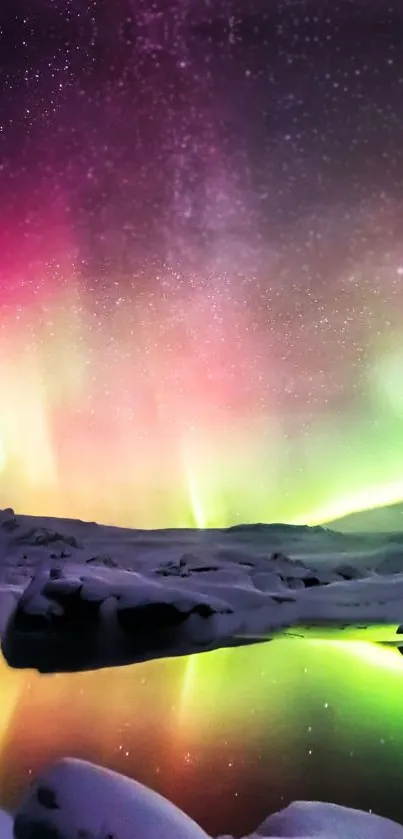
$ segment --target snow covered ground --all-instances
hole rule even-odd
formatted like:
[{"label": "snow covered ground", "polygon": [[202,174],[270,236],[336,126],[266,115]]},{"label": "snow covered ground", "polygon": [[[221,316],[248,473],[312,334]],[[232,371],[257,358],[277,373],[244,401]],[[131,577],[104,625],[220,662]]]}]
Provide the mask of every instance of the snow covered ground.
[{"label": "snow covered ground", "polygon": [[42,672],[72,671],[122,665],[156,658],[180,655],[273,639],[280,634],[289,638],[307,636],[370,640],[401,646],[403,637],[398,628],[403,621],[403,533],[343,533],[319,527],[291,526],[279,524],[232,527],[227,529],[142,531],[114,528],[78,521],[15,516],[12,510],[0,512],[0,629],[3,652],[11,667],[35,668]]},{"label": "snow covered ground", "polygon": [[[35,781],[16,814],[14,827],[15,839],[114,839],[211,839],[197,824],[175,806],[158,794],[138,783],[111,771],[77,759],[64,759],[57,762]],[[403,839],[403,827],[383,818],[330,804],[314,802],[295,802],[286,809],[269,817],[248,839],[291,837],[298,839],[398,839]],[[5,826],[0,839],[10,839],[9,822],[4,815]]]}]

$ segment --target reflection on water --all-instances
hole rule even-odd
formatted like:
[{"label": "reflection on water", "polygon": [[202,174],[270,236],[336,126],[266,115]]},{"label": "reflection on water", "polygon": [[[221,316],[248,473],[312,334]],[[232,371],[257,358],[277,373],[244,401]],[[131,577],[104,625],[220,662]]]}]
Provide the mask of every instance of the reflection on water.
[{"label": "reflection on water", "polygon": [[403,822],[400,780],[403,767],[403,658],[395,651],[369,644],[277,641],[269,644],[92,673],[50,676],[11,671],[1,663],[1,708],[0,715],[1,751],[0,776],[1,806],[14,807],[31,776],[55,757],[68,754],[89,759],[133,777],[163,793],[190,814],[212,834],[222,832],[247,833],[270,812],[296,798],[317,798],[369,809]]}]

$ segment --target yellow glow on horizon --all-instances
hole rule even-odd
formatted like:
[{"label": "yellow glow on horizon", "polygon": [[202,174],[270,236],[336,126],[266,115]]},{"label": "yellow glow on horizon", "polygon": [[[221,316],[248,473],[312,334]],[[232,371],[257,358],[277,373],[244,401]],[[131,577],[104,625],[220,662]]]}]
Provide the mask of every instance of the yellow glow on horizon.
[{"label": "yellow glow on horizon", "polygon": [[5,447],[2,437],[0,435],[0,472],[4,470],[6,466],[7,462]]},{"label": "yellow glow on horizon", "polygon": [[330,504],[326,507],[320,508],[315,512],[303,516],[299,516],[290,522],[295,525],[301,525],[306,524],[310,526],[321,525],[325,524],[333,520],[364,511],[373,510],[396,503],[403,502],[403,481],[399,481],[383,486],[378,486],[367,488],[351,496],[344,499],[340,499]]}]

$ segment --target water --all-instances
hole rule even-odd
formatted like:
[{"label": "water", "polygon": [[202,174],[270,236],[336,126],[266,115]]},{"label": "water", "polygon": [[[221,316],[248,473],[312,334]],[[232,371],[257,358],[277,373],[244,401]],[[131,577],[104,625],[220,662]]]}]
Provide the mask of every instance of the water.
[{"label": "water", "polygon": [[403,684],[403,659],[396,651],[361,643],[279,641],[186,658],[81,674],[48,676],[11,671],[1,664],[1,742],[0,785],[2,806],[15,807],[33,775],[58,756],[69,755],[88,759],[133,777],[164,794],[196,819],[208,832],[241,835],[252,831],[269,813],[298,798],[327,800],[380,813],[403,822],[403,805],[399,791],[403,762],[403,720],[400,707]]}]

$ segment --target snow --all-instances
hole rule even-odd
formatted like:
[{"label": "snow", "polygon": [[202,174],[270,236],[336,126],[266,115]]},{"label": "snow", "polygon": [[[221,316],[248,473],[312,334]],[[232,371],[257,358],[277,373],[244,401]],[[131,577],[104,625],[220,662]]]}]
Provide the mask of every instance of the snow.
[{"label": "snow", "polygon": [[291,837],[295,839],[361,839],[403,839],[403,827],[387,819],[364,812],[329,803],[297,801],[291,804],[284,810],[269,817],[250,839],[258,839],[258,837],[271,837],[275,839],[282,837]]},{"label": "snow", "polygon": [[12,510],[0,511],[0,630],[3,652],[11,667],[35,668],[42,672],[86,670],[128,664],[150,659],[190,654],[231,646],[271,640],[281,635],[292,640],[294,635],[372,640],[401,646],[403,637],[396,631],[403,619],[403,533],[341,533],[325,528],[272,524],[205,530],[129,530],[70,520],[16,516]]},{"label": "snow", "polygon": [[[109,770],[81,760],[65,758],[59,760],[36,779],[16,814],[14,826],[15,839],[35,839],[39,836],[57,839],[162,839],[211,839],[195,822],[159,794],[132,780]],[[403,827],[384,818],[332,804],[317,802],[294,802],[284,810],[268,817],[252,836],[244,839],[257,839],[261,837],[305,839],[403,839]],[[6,815],[6,831],[1,833],[3,825],[0,820],[0,837],[11,837],[10,820]],[[220,839],[233,839],[228,836]]]},{"label": "snow", "polygon": [[4,811],[0,810],[0,839],[13,839],[13,819],[9,814]]},{"label": "snow", "polygon": [[111,771],[80,760],[67,758],[59,761],[36,780],[18,811],[15,820],[15,839],[33,839],[40,836],[58,839],[124,839],[208,839],[207,834],[192,820],[167,800],[155,792],[132,780]]}]

